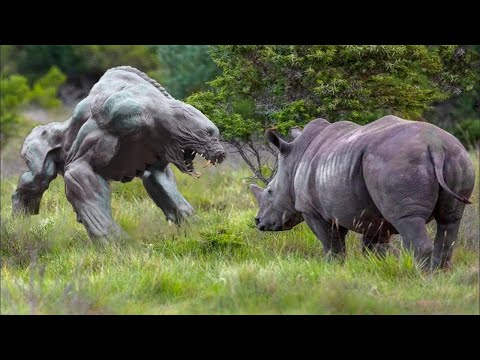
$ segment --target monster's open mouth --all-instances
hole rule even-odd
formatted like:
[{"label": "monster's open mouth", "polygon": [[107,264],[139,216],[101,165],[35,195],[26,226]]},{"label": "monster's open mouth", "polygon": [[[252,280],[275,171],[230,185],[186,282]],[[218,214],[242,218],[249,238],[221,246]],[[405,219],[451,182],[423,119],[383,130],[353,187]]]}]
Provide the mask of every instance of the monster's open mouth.
[{"label": "monster's open mouth", "polygon": [[194,177],[198,177],[202,174],[195,170],[193,161],[196,155],[198,155],[204,159],[205,159],[205,163],[203,166],[204,168],[213,165],[215,166],[223,161],[224,155],[222,154],[216,157],[209,157],[208,155],[186,148],[188,149],[182,149],[184,159],[183,160],[188,174],[192,175]]}]

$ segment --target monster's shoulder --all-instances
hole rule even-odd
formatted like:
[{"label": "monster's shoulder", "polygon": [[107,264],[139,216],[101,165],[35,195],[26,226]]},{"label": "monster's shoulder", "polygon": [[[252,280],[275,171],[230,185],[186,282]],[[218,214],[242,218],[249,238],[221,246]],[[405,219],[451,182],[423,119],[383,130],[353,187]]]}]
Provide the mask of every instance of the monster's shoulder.
[{"label": "monster's shoulder", "polygon": [[69,123],[68,121],[64,122],[54,122],[44,125],[36,126],[25,139],[21,152],[21,157],[28,163],[35,159],[35,163],[43,164],[43,162],[50,151],[60,148],[63,144],[65,137],[65,132],[68,127]]},{"label": "monster's shoulder", "polygon": [[91,113],[100,128],[119,135],[126,135],[141,131],[149,124],[149,118],[155,110],[156,102],[155,96],[157,91],[148,86],[140,84],[136,86],[113,93],[109,93],[103,92],[98,94],[92,99],[91,106]]}]

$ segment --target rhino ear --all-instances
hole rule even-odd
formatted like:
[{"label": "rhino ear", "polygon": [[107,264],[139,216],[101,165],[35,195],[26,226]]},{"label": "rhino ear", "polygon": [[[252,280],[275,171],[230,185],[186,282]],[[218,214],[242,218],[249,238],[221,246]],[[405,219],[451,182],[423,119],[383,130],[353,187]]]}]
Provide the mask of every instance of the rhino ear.
[{"label": "rhino ear", "polygon": [[295,139],[300,136],[301,132],[302,134],[302,129],[298,127],[295,127],[290,129],[289,134],[293,139]]},{"label": "rhino ear", "polygon": [[281,153],[286,153],[290,150],[291,146],[291,144],[281,139],[273,129],[268,129],[266,133],[267,140],[271,143],[278,148]]},{"label": "rhino ear", "polygon": [[263,189],[258,186],[254,184],[252,184],[251,183],[250,188],[258,203],[260,206],[262,191],[263,193]]}]

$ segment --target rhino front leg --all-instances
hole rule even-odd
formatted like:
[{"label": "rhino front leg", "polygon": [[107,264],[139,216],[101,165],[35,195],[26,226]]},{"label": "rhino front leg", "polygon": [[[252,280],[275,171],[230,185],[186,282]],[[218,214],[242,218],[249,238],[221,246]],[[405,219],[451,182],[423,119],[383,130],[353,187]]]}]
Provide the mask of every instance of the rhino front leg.
[{"label": "rhino front leg", "polygon": [[76,212],[78,221],[84,225],[91,239],[103,243],[107,243],[109,239],[128,237],[122,230],[118,224],[113,220],[112,215],[110,201],[110,188],[108,183],[104,178],[93,171],[89,163],[82,161],[75,161],[69,165],[65,173],[66,196]]},{"label": "rhino front leg", "polygon": [[194,209],[182,195],[179,191],[177,187],[174,174],[168,164],[155,164],[147,171],[145,171],[142,178],[145,189],[157,206],[162,209],[168,221],[173,221],[178,225],[188,217],[193,214]]},{"label": "rhino front leg", "polygon": [[331,222],[326,221],[323,217],[317,215],[303,214],[304,220],[317,237],[322,243],[327,258],[339,258],[344,259],[346,251],[345,240],[345,236],[348,231],[345,227],[337,226]]}]

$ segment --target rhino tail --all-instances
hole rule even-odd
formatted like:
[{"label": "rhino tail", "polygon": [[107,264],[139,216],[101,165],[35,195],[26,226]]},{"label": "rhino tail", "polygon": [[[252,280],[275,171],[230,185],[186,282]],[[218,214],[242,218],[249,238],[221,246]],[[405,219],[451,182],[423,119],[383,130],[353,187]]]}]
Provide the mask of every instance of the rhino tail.
[{"label": "rhino tail", "polygon": [[445,182],[444,177],[443,170],[445,158],[445,154],[443,148],[433,149],[429,146],[428,149],[432,162],[433,162],[435,174],[438,182],[443,189],[448,193],[458,200],[467,204],[472,204],[469,200],[464,197],[457,194],[450,189]]}]

